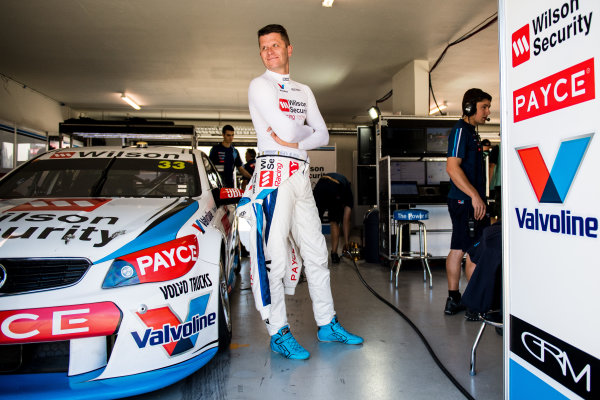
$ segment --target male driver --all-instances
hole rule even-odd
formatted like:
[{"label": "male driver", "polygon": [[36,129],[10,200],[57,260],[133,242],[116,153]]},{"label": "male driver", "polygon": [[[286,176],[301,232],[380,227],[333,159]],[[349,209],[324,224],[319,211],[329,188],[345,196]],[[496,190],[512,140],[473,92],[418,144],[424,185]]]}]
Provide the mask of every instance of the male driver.
[{"label": "male driver", "polygon": [[307,151],[327,144],[329,139],[328,131],[309,87],[291,80],[289,76],[289,58],[293,51],[285,28],[279,25],[268,25],[258,31],[260,55],[267,72],[250,82],[248,97],[250,112],[257,136],[258,155],[254,174],[238,207],[238,214],[251,220],[251,253],[252,287],[256,305],[271,337],[270,346],[273,351],[292,359],[307,359],[310,355],[292,336],[287,320],[284,293],[291,294],[294,290],[288,283],[297,283],[299,271],[297,262],[290,273],[290,239],[297,245],[304,264],[315,319],[318,326],[317,336],[320,341],[334,341],[350,344],[361,344],[363,339],[346,331],[337,320],[331,292],[327,248],[311,187]]},{"label": "male driver", "polygon": [[235,187],[233,175],[234,167],[236,167],[239,173],[245,178],[250,179],[251,175],[243,168],[239,153],[232,144],[234,137],[234,128],[230,125],[226,125],[222,128],[223,142],[212,147],[209,154],[209,157],[219,172],[222,178],[224,186],[230,188]]},{"label": "male driver", "polygon": [[461,295],[459,291],[459,284],[462,260],[465,253],[479,238],[484,227],[490,223],[486,215],[485,188],[485,174],[483,162],[483,154],[476,127],[486,122],[490,112],[491,96],[480,89],[473,88],[465,92],[462,103],[463,116],[454,126],[449,137],[446,170],[451,180],[451,186],[448,195],[448,208],[452,223],[452,231],[450,251],[446,260],[446,268],[448,283],[448,295],[444,312],[448,315],[453,315],[465,308],[461,303]]}]

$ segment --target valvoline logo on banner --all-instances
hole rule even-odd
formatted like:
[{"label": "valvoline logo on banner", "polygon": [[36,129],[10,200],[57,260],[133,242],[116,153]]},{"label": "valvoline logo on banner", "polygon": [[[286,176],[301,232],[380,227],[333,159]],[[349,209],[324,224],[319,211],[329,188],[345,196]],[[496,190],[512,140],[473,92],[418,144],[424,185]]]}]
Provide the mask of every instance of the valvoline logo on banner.
[{"label": "valvoline logo on banner", "polygon": [[206,314],[207,305],[211,294],[206,294],[190,301],[188,313],[184,321],[174,312],[168,306],[148,310],[144,313],[137,312],[136,314],[148,328],[140,335],[137,331],[132,331],[131,334],[135,342],[140,349],[150,346],[155,346],[159,345],[163,347],[169,356],[175,356],[191,349],[195,346],[198,335],[202,330],[216,324],[216,315],[214,312]]},{"label": "valvoline logo on banner", "polygon": [[594,59],[591,58],[519,89],[513,91],[513,115],[515,123],[521,121],[595,99],[595,82]]},{"label": "valvoline logo on banner", "polygon": [[282,112],[290,112],[289,104],[287,99],[279,99],[279,107]]},{"label": "valvoline logo on banner", "polygon": [[593,135],[593,134],[582,137],[574,138],[562,141],[550,172],[537,146],[528,147],[516,149],[539,203],[563,203],[571,186],[577,172]]},{"label": "valvoline logo on banner", "polygon": [[122,318],[122,314],[119,308],[112,302],[101,302],[97,303],[27,309],[0,311],[0,344],[10,344],[40,342],[61,341],[80,338],[111,335],[117,331]]},{"label": "valvoline logo on banner", "polygon": [[[537,146],[520,148],[516,150],[539,203],[555,203],[564,204],[565,200],[591,141],[593,134],[564,140],[561,144],[550,172]],[[597,217],[577,215],[568,209],[562,209],[559,213],[537,208],[532,209],[515,207],[515,209],[519,228],[556,234],[596,238],[598,234],[599,223]]]}]

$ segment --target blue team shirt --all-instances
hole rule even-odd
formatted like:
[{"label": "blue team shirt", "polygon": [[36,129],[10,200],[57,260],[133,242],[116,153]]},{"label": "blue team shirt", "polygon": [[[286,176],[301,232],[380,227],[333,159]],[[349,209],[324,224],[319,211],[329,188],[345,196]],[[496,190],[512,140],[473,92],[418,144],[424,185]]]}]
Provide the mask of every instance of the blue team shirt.
[{"label": "blue team shirt", "polygon": [[[478,139],[477,134],[473,125],[467,123],[461,118],[453,127],[448,140],[448,148],[447,157],[456,157],[462,159],[461,167],[470,183],[477,189],[482,199],[485,199],[485,174],[483,166],[483,153],[478,145]],[[447,198],[463,200],[470,200],[469,196],[463,192],[450,180],[450,190]]]},{"label": "blue team shirt", "polygon": [[[241,158],[237,150],[232,144],[230,147],[226,147],[219,143],[211,148],[209,155],[210,159],[220,172],[224,186],[230,188],[234,187],[233,176],[234,167],[238,167],[242,166]],[[219,167],[223,168],[222,172]]]}]

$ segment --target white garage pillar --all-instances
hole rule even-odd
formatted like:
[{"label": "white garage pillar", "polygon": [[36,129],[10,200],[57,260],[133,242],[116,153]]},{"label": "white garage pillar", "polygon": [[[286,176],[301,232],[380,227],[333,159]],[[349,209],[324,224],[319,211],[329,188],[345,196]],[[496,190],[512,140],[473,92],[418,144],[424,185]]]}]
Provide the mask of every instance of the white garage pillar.
[{"label": "white garage pillar", "polygon": [[429,68],[429,64],[427,60],[413,60],[393,76],[392,88],[393,88],[393,114],[427,116],[429,113],[429,78],[428,74]]}]

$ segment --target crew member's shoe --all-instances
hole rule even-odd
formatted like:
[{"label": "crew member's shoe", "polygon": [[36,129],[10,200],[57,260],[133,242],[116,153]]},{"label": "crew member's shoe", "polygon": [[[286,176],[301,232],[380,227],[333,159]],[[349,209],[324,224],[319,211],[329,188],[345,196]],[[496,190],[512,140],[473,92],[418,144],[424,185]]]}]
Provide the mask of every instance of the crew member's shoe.
[{"label": "crew member's shoe", "polygon": [[337,316],[334,316],[332,320],[329,324],[323,326],[319,326],[317,334],[318,339],[323,342],[339,342],[347,344],[360,344],[364,341],[362,337],[352,334],[346,331],[341,325],[338,321]]},{"label": "crew member's shoe", "polygon": [[470,310],[468,307],[465,312],[465,319],[468,321],[477,321],[481,320],[481,316],[478,312]]},{"label": "crew member's shoe", "polygon": [[289,359],[296,359],[301,360],[308,359],[310,355],[308,351],[303,348],[296,340],[293,336],[288,325],[286,325],[280,329],[277,333],[271,336],[270,345],[272,351],[280,354]]},{"label": "crew member's shoe", "polygon": [[457,303],[450,295],[447,299],[444,312],[447,315],[453,315],[461,311],[465,310],[465,305],[461,304],[460,299]]},{"label": "crew member's shoe", "polygon": [[340,263],[340,258],[338,254],[332,252],[331,255],[331,259],[333,264],[336,264]]}]

